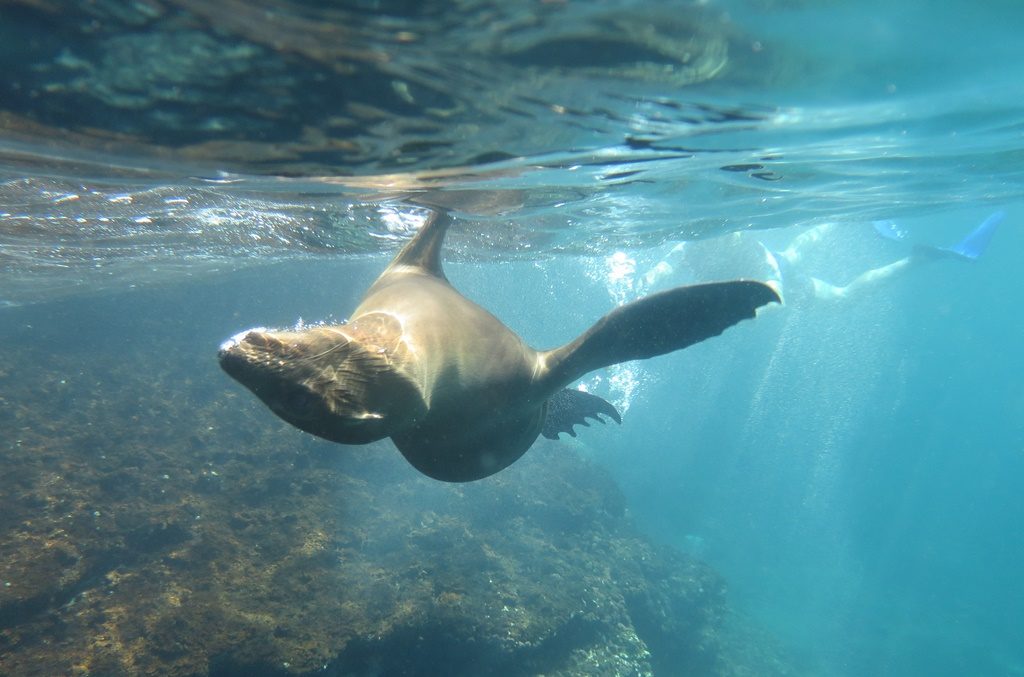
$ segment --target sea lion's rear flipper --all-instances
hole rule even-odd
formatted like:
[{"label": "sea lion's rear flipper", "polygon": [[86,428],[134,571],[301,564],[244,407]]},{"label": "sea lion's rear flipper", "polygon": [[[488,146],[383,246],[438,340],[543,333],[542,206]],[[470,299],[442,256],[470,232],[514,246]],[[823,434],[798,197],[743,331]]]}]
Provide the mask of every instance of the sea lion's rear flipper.
[{"label": "sea lion's rear flipper", "polygon": [[550,387],[559,388],[596,369],[622,362],[653,357],[681,349],[722,333],[726,329],[744,319],[753,318],[758,307],[780,300],[776,292],[766,284],[753,281],[730,281],[675,288],[648,296],[614,309],[573,342],[543,354],[543,359],[549,370],[547,378]]},{"label": "sea lion's rear flipper", "polygon": [[621,424],[621,416],[614,406],[602,398],[586,392],[574,389],[563,389],[556,393],[549,399],[547,411],[541,434],[548,439],[558,439],[558,434],[564,432],[573,437],[577,436],[572,427],[577,424],[588,426],[587,417],[605,423],[602,414]]}]

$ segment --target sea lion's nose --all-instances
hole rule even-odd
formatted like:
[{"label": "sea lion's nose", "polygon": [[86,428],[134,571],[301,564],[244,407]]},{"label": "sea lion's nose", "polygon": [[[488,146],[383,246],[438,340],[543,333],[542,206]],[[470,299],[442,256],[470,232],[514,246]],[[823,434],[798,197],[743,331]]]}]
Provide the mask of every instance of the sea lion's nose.
[{"label": "sea lion's nose", "polygon": [[267,347],[270,343],[270,338],[265,329],[260,327],[242,331],[232,336],[221,344],[218,351],[218,356],[221,360],[234,349],[244,343],[258,347]]},{"label": "sea lion's nose", "polygon": [[237,349],[237,344],[229,344],[229,342],[224,342],[218,351],[218,360],[220,365],[223,370],[236,379],[244,372],[246,364],[245,358],[241,355]]}]

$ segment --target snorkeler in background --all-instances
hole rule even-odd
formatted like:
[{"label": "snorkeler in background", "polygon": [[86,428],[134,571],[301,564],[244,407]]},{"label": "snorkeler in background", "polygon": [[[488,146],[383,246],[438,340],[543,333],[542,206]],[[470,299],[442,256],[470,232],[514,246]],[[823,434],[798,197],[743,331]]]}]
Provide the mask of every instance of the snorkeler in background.
[{"label": "snorkeler in background", "polygon": [[[908,256],[887,264],[860,272],[846,286],[838,286],[811,275],[813,268],[810,253],[818,243],[826,243],[835,224],[824,224],[805,230],[795,237],[782,249],[772,249],[751,231],[735,232],[719,237],[678,243],[655,265],[642,274],[638,272],[636,259],[621,250],[607,258],[595,278],[603,281],[614,302],[618,305],[673,285],[745,278],[764,282],[775,289],[786,306],[802,307],[851,297],[921,263],[945,259],[973,262],[984,253],[1005,213],[1000,211],[991,215],[959,242],[949,248],[914,243]],[[599,391],[623,413],[627,412],[636,394],[641,392],[648,375],[640,363],[627,363],[610,366],[605,375],[592,375],[584,385],[585,390]],[[878,221],[873,224],[876,233],[887,240],[905,242],[910,238],[908,232],[891,221]]]},{"label": "snorkeler in background", "polygon": [[[802,259],[808,247],[821,240],[834,228],[834,224],[822,224],[797,235],[783,250],[772,250],[748,232],[736,232],[720,238],[679,243],[638,281],[644,293],[648,293],[680,268],[687,270],[700,282],[741,277],[763,280],[778,291],[786,302],[787,295],[827,300],[836,300],[848,298],[921,263],[946,259],[973,262],[984,253],[1005,213],[997,210],[956,244],[948,247],[914,244],[910,255],[886,265],[864,271],[843,287],[801,272]],[[876,233],[886,239],[901,242],[908,241],[908,232],[892,221],[877,221],[872,224]]]}]

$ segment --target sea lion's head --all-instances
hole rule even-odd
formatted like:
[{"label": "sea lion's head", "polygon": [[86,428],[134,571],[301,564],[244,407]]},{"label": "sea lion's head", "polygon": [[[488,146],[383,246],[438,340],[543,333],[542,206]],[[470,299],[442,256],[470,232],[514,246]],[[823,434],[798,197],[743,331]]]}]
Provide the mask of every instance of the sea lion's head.
[{"label": "sea lion's head", "polygon": [[241,332],[222,344],[219,351],[219,362],[226,372],[253,392],[275,413],[289,423],[307,432],[332,441],[347,444],[363,444],[387,437],[405,425],[422,407],[420,393],[407,379],[393,369],[388,355],[375,346],[368,346],[345,325],[278,331],[257,328]]}]

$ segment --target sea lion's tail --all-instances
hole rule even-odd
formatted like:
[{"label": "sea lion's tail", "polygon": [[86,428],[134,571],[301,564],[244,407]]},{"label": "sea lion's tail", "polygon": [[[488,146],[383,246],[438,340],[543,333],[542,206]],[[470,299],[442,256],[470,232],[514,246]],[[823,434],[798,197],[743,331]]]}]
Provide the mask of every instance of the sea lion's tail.
[{"label": "sea lion's tail", "polygon": [[755,309],[772,302],[781,302],[777,294],[769,285],[758,282],[740,280],[679,287],[651,295],[619,307],[608,313],[577,339],[562,347],[542,353],[541,358],[548,371],[545,381],[546,388],[556,391],[591,371],[617,363],[648,358],[679,350],[719,334],[741,320],[755,317]]}]

